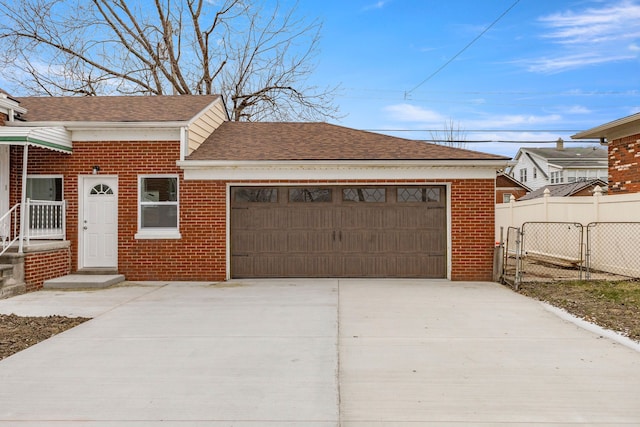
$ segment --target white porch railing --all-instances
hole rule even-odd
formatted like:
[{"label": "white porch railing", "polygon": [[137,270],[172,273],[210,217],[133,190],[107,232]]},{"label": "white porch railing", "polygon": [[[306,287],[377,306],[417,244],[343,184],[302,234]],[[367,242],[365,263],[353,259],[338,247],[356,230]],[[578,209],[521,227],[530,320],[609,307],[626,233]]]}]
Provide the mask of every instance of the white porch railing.
[{"label": "white porch railing", "polygon": [[0,218],[0,238],[2,245],[0,248],[0,256],[14,243],[18,240],[20,235],[19,230],[19,209],[20,203],[14,206]]},{"label": "white porch railing", "polygon": [[26,225],[25,238],[27,243],[33,239],[37,239],[64,240],[66,235],[66,201],[47,201],[27,199],[25,214],[25,218],[29,219]]},{"label": "white porch railing", "polygon": [[[25,234],[23,239],[27,244],[32,240],[64,240],[66,235],[66,201],[49,201],[33,200],[27,199],[24,211],[25,217],[28,221],[25,225]],[[21,213],[20,204],[16,204],[10,210],[0,217],[0,255],[7,251],[12,245],[20,239],[20,217]]]}]

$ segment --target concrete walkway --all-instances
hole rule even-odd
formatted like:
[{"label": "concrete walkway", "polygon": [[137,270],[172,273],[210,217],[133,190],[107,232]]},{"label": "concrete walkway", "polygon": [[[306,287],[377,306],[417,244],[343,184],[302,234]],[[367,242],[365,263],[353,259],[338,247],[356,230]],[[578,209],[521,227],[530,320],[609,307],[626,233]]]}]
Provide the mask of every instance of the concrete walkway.
[{"label": "concrete walkway", "polygon": [[41,426],[148,426],[161,424],[170,426],[309,427],[527,425],[640,425],[640,353],[562,320],[536,302],[496,284],[418,280],[288,280],[233,281],[219,284],[173,283],[148,283],[91,291],[42,291],[0,301],[0,312],[27,315],[59,314],[94,317],[91,321],[0,361],[0,425]]}]

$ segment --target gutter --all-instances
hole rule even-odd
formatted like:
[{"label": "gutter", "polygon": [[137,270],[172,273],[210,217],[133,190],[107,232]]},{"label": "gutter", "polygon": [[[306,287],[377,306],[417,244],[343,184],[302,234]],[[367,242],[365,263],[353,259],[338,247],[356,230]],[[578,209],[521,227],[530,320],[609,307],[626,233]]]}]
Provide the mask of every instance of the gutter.
[{"label": "gutter", "polygon": [[468,160],[186,160],[177,162],[177,166],[186,169],[227,168],[253,168],[258,167],[263,168],[268,167],[272,168],[283,167],[329,167],[333,168],[364,167],[374,168],[375,167],[454,167],[477,168],[493,168],[500,169],[510,164],[509,160],[493,160],[470,159]]}]

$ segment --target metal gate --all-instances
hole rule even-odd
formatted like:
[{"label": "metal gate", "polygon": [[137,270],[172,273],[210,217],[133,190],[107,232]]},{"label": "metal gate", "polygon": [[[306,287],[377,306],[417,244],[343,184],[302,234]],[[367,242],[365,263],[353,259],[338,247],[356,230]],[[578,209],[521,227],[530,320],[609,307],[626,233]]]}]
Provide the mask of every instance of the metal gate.
[{"label": "metal gate", "polygon": [[521,228],[509,227],[505,243],[502,277],[502,281],[512,284],[517,290],[520,283],[529,282],[541,282],[575,280],[624,280],[640,278],[640,222],[593,222],[584,227],[581,223],[565,222],[526,222]]}]

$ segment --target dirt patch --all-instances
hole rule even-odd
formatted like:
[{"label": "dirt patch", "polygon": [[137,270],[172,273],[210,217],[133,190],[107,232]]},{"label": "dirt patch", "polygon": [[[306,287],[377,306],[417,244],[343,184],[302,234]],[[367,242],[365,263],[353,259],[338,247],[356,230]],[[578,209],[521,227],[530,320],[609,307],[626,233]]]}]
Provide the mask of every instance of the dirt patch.
[{"label": "dirt patch", "polygon": [[60,333],[80,324],[90,319],[80,317],[72,318],[61,316],[31,317],[23,317],[12,314],[8,315],[0,314],[0,360]]},{"label": "dirt patch", "polygon": [[524,283],[520,285],[519,292],[565,310],[575,316],[610,330],[615,331],[636,341],[640,341],[640,281],[622,281],[618,282],[602,281],[570,281],[568,282],[548,282]]}]

